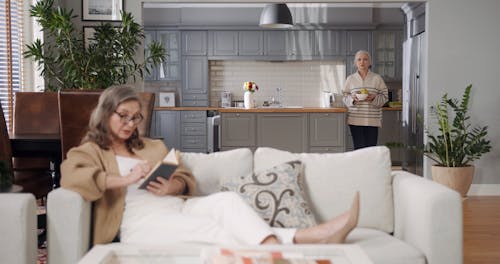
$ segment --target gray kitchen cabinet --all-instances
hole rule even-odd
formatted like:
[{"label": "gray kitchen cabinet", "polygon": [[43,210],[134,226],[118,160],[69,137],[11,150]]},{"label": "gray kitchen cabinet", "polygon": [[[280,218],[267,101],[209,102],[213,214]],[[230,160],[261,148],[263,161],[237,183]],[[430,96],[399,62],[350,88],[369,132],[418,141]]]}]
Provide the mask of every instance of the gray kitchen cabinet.
[{"label": "gray kitchen cabinet", "polygon": [[271,147],[293,152],[307,152],[308,148],[307,131],[307,114],[301,113],[262,113],[257,115],[257,147]]},{"label": "gray kitchen cabinet", "polygon": [[238,35],[239,39],[238,40],[238,55],[243,56],[260,56],[264,54],[264,35],[263,31],[240,31]]},{"label": "gray kitchen cabinet", "polygon": [[346,40],[347,55],[355,55],[355,53],[359,50],[365,50],[371,53],[372,48],[372,35],[371,31],[347,31]]},{"label": "gray kitchen cabinet", "polygon": [[[382,127],[379,129],[378,138],[378,145],[384,145],[389,142],[402,142],[402,132],[401,111],[383,111]],[[395,165],[401,165],[402,161],[402,150],[397,148],[390,148],[392,164]]]},{"label": "gray kitchen cabinet", "polygon": [[207,116],[206,111],[181,111],[181,150],[185,152],[196,152],[207,153]]},{"label": "gray kitchen cabinet", "polygon": [[[148,47],[152,42],[156,40],[156,32],[151,30],[145,30],[144,33],[144,45],[145,49],[144,50],[144,54],[145,58],[149,56],[150,56],[150,52],[148,48]],[[144,71],[144,79],[147,80],[155,80],[156,78],[156,71],[157,71],[152,65],[148,63],[147,66],[152,70],[148,73]]]},{"label": "gray kitchen cabinet", "polygon": [[156,40],[160,42],[164,47],[168,55],[166,59],[158,68],[156,72],[156,80],[180,80],[180,68],[181,70],[180,61],[180,31],[156,31]]},{"label": "gray kitchen cabinet", "polygon": [[287,31],[287,42],[288,46],[287,55],[294,57],[309,56],[313,55],[313,53],[315,42],[315,38],[314,31],[299,30],[297,31]]},{"label": "gray kitchen cabinet", "polygon": [[227,55],[234,56],[238,55],[238,31],[209,31],[209,43],[208,47],[209,53],[208,55],[218,56],[222,56]]},{"label": "gray kitchen cabinet", "polygon": [[344,148],[345,144],[345,126],[346,122],[344,113],[309,113],[309,143],[310,147],[309,151],[314,152],[342,152],[346,150]]},{"label": "gray kitchen cabinet", "polygon": [[271,31],[264,31],[264,55],[271,56],[286,56],[288,53],[287,35],[287,31],[279,31],[273,30]]},{"label": "gray kitchen cabinet", "polygon": [[208,106],[208,60],[206,56],[183,56],[182,63],[182,106]]},{"label": "gray kitchen cabinet", "polygon": [[145,80],[166,80],[170,81],[175,80],[180,80],[181,76],[180,75],[181,66],[180,65],[180,31],[165,31],[145,30],[145,57],[149,56],[150,52],[148,49],[149,44],[154,41],[161,43],[165,49],[167,55],[166,59],[163,63],[158,66],[154,67],[148,64],[151,70],[149,74],[146,71],[144,75]]},{"label": "gray kitchen cabinet", "polygon": [[327,56],[344,56],[346,52],[345,35],[346,35],[345,31],[323,30],[318,30],[314,32],[316,43],[314,47],[314,55],[322,57]]},{"label": "gray kitchen cabinet", "polygon": [[161,138],[166,146],[169,148],[181,149],[180,124],[180,115],[179,111],[170,111],[161,110],[153,112],[153,120],[151,130],[151,138]]},{"label": "gray kitchen cabinet", "polygon": [[354,73],[358,70],[357,69],[356,65],[354,61],[355,57],[354,55],[350,56],[346,56],[346,77],[353,73]]},{"label": "gray kitchen cabinet", "polygon": [[222,149],[228,149],[236,147],[256,147],[256,114],[252,113],[221,113],[221,141]]},{"label": "gray kitchen cabinet", "polygon": [[393,30],[393,31],[373,31],[374,44],[374,48],[372,56],[372,64],[374,68],[373,70],[382,76],[387,81],[398,81],[402,79],[402,60],[403,62],[402,53],[403,33],[401,30],[397,31]]},{"label": "gray kitchen cabinet", "polygon": [[207,31],[182,31],[182,55],[207,55]]}]

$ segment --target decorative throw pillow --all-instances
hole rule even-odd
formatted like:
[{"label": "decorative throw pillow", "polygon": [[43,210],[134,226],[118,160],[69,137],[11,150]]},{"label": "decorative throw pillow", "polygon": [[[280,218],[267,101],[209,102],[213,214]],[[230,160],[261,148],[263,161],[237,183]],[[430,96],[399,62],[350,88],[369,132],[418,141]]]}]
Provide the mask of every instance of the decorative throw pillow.
[{"label": "decorative throw pillow", "polygon": [[257,211],[265,221],[274,227],[286,227],[303,228],[312,226],[316,224],[315,219],[304,197],[303,189],[302,168],[302,163],[299,161],[291,161],[276,166],[272,168],[256,174],[222,179],[221,186],[221,191],[233,191],[237,193]]}]

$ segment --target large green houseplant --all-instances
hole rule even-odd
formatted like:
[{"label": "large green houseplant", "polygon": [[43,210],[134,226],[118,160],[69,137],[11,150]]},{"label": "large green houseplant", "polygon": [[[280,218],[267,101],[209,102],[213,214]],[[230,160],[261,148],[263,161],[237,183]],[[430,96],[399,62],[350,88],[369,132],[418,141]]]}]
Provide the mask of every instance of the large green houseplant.
[{"label": "large green houseplant", "polygon": [[400,143],[393,142],[386,144],[390,147],[405,147],[418,152],[424,152],[422,153],[436,163],[432,167],[432,178],[436,181],[445,185],[457,191],[464,197],[471,185],[474,172],[474,167],[472,163],[491,150],[491,146],[490,142],[487,138],[487,126],[472,126],[470,123],[470,116],[468,115],[470,96],[472,85],[468,85],[465,90],[460,101],[454,98],[449,98],[447,93],[443,95],[438,103],[430,108],[431,114],[437,122],[437,132],[433,133],[427,130],[428,142],[422,149],[412,146],[406,146]]},{"label": "large green houseplant", "polygon": [[429,141],[425,150],[426,155],[437,163],[437,166],[446,167],[463,167],[470,166],[472,162],[478,159],[484,154],[488,153],[491,148],[490,142],[487,138],[487,126],[472,126],[469,122],[471,117],[467,114],[472,85],[467,86],[460,102],[456,99],[448,97],[447,93],[443,95],[440,102],[431,108],[431,112],[436,118],[439,132],[436,134],[428,133]]},{"label": "large green houseplant", "polygon": [[27,49],[24,53],[25,57],[34,59],[37,63],[48,84],[46,89],[53,90],[77,88],[82,89],[101,89],[118,84],[124,84],[131,80],[135,81],[138,76],[143,77],[144,71],[149,72],[151,66],[160,64],[166,58],[165,49],[161,44],[154,42],[148,47],[149,53],[142,63],[137,62],[135,56],[144,36],[143,29],[134,19],[131,13],[121,12],[122,21],[118,24],[102,23],[95,27],[95,34],[87,43],[81,30],[77,30],[72,21],[78,16],[73,15],[73,10],[67,10],[63,8],[54,6],[54,0],[42,0],[31,6],[30,13],[39,22],[47,40],[43,43],[39,38],[31,44],[26,45]]}]

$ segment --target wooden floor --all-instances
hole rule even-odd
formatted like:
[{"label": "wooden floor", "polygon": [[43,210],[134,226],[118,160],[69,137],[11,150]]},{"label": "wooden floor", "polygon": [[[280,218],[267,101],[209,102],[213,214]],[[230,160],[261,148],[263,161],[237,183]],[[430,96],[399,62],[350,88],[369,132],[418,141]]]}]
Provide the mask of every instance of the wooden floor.
[{"label": "wooden floor", "polygon": [[464,228],[464,264],[480,264],[487,263],[496,264],[500,263],[500,196],[471,196],[463,201],[463,212],[464,216],[463,220]]}]

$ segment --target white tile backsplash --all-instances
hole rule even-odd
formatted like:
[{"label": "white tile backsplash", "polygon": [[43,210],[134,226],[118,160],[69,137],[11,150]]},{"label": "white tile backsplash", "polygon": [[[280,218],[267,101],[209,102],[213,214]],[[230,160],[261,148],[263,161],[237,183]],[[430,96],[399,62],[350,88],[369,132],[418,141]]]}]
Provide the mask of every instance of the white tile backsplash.
[{"label": "white tile backsplash", "polygon": [[[300,61],[274,62],[252,61],[210,61],[209,65],[210,103],[211,106],[220,106],[220,93],[223,91],[228,91],[232,93],[233,100],[242,100],[244,91],[243,88],[243,82],[248,81],[253,81],[257,83],[259,89],[254,96],[257,105],[261,105],[265,101],[271,101],[271,98],[277,96],[276,88],[282,88],[281,94],[283,104],[291,106],[320,107],[320,97],[322,91],[329,91],[340,94],[345,81],[345,63],[342,61]],[[342,102],[336,102],[336,105],[342,106]]]}]

